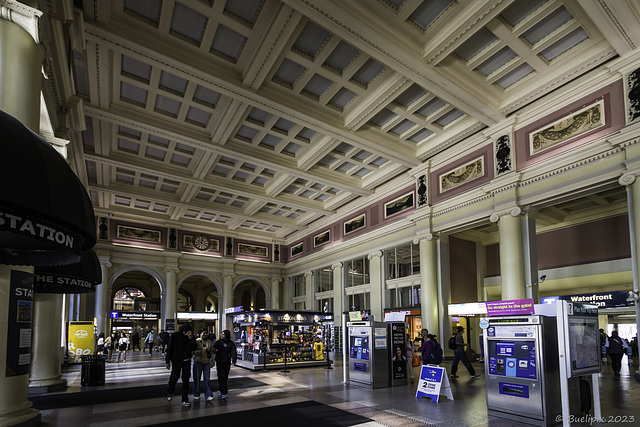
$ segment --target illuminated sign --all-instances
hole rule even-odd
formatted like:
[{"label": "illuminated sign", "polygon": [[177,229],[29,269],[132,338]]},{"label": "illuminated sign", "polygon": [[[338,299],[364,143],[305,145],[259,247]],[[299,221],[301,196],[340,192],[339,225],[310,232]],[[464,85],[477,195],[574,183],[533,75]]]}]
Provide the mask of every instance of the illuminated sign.
[{"label": "illuminated sign", "polygon": [[157,320],[160,316],[160,312],[142,312],[122,311],[118,312],[113,310],[111,313],[111,319],[128,320],[136,319],[139,320]]}]

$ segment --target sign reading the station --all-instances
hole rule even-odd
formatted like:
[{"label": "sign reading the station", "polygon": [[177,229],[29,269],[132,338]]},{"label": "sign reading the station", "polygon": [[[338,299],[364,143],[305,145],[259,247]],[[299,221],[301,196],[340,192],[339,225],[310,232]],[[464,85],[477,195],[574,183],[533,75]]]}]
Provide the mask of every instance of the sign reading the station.
[{"label": "sign reading the station", "polygon": [[487,314],[489,316],[501,316],[524,315],[529,315],[534,313],[534,304],[533,299],[529,298],[530,299],[523,299],[499,301],[486,302]]}]

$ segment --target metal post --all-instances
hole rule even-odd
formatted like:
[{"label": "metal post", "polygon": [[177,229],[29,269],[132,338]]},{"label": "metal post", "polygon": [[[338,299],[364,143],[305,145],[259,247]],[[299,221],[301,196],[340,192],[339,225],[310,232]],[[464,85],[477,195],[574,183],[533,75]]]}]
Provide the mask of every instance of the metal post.
[{"label": "metal post", "polygon": [[285,349],[283,353],[284,359],[284,370],[283,370],[280,372],[286,373],[290,371],[288,370],[287,369],[287,349],[285,346]]}]

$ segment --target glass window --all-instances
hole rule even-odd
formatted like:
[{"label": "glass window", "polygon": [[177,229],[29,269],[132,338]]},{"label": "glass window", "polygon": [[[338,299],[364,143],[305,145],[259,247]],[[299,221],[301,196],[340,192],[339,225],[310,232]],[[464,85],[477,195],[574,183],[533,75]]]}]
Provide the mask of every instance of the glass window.
[{"label": "glass window", "polygon": [[370,296],[368,292],[364,293],[360,293],[354,294],[349,296],[350,307],[348,309],[358,311],[370,310]]},{"label": "glass window", "polygon": [[294,297],[305,296],[306,294],[306,289],[305,278],[304,274],[296,276],[295,276],[291,278],[291,282],[293,286],[293,295]]},{"label": "glass window", "polygon": [[320,312],[327,313],[333,313],[333,298],[324,298],[319,300],[318,301],[318,309]]},{"label": "glass window", "polygon": [[315,271],[316,276],[315,278],[317,286],[317,292],[324,292],[333,290],[333,272],[330,266]]},{"label": "glass window", "polygon": [[394,248],[393,248],[386,251],[387,266],[387,279],[394,279],[411,276],[412,275],[419,274],[420,270],[419,255],[419,246],[411,242]]},{"label": "glass window", "polygon": [[133,310],[135,301],[139,298],[144,298],[145,296],[143,292],[139,289],[131,287],[124,287],[116,292],[114,296],[113,303],[113,309],[119,311],[124,311]]},{"label": "glass window", "polygon": [[370,283],[369,274],[370,272],[369,261],[366,256],[365,256],[351,260],[346,263],[346,278],[345,287],[349,287],[362,285]]}]

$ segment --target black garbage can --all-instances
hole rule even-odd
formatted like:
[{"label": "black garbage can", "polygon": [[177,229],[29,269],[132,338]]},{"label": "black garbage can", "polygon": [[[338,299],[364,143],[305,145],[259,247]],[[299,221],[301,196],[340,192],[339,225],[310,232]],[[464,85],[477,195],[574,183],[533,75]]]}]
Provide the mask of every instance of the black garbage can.
[{"label": "black garbage can", "polygon": [[82,361],[81,380],[81,386],[96,386],[105,384],[105,355],[91,355],[81,356]]}]

